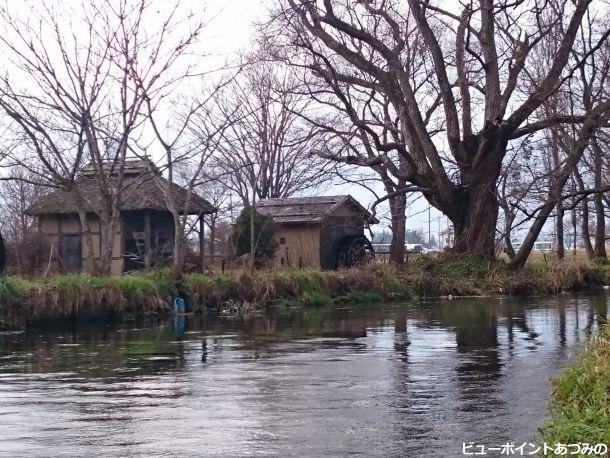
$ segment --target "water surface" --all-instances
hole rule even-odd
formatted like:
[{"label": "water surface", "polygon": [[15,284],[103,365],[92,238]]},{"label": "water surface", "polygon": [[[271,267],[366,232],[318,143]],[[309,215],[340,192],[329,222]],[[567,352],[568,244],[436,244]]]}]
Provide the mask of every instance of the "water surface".
[{"label": "water surface", "polygon": [[609,296],[560,296],[524,299],[465,299],[404,305],[328,307],[317,309],[274,310],[248,319],[184,317],[173,319],[140,319],[111,324],[80,324],[65,328],[0,334],[0,456],[148,456],[253,455],[308,456],[356,454],[397,456],[460,456],[465,440],[495,446],[511,440],[520,443],[536,439],[536,429],[545,416],[549,387],[548,380],[608,314]]}]

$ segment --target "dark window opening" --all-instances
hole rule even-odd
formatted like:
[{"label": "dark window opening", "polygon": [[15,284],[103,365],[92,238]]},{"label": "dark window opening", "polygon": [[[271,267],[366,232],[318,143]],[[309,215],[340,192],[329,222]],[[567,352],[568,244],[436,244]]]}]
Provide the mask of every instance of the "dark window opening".
[{"label": "dark window opening", "polygon": [[281,237],[280,240],[280,244],[285,244],[286,242],[285,238],[283,237]]}]

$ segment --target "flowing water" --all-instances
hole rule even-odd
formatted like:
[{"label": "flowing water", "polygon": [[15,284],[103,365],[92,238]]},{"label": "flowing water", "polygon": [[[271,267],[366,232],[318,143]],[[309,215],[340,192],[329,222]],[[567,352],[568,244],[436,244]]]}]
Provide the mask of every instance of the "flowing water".
[{"label": "flowing water", "polygon": [[546,414],[549,380],[608,314],[609,295],[563,296],[523,299],[506,298],[445,300],[404,305],[328,307],[315,309],[276,309],[248,319],[183,317],[165,320],[144,319],[108,324],[80,324],[69,327],[0,334],[0,456],[225,456],[248,455],[309,456],[355,454],[397,456],[461,456],[464,441],[494,446],[511,441],[518,443],[536,440],[537,429]]}]

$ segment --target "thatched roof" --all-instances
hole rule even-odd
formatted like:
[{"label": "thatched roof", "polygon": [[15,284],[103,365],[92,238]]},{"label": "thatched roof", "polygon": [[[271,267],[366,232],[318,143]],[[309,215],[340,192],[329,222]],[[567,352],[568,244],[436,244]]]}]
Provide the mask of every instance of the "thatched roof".
[{"label": "thatched roof", "polygon": [[92,178],[96,177],[100,167],[106,176],[116,176],[121,169],[123,176],[140,176],[149,173],[161,175],[161,173],[155,163],[147,157],[141,158],[126,158],[122,164],[118,160],[114,161],[109,160],[102,163],[101,166],[95,166],[91,163],[85,166],[80,169],[79,176],[84,177]]},{"label": "thatched roof", "polygon": [[257,210],[261,213],[273,217],[274,221],[280,224],[305,223],[315,224],[321,222],[327,217],[332,215],[340,206],[347,205],[362,215],[364,221],[373,224],[380,222],[375,218],[373,218],[371,213],[352,197],[348,195],[340,195],[338,196],[298,197],[284,198],[272,198],[259,201],[256,205]]},{"label": "thatched roof", "polygon": [[[121,196],[123,201],[119,208],[123,211],[150,210],[155,211],[169,211],[166,196],[167,191],[171,194],[172,198],[180,213],[196,214],[205,213],[212,213],[217,210],[207,201],[192,192],[190,199],[189,208],[185,209],[188,191],[174,183],[170,184],[167,180],[156,173],[130,175],[123,179]],[[95,179],[85,174],[80,176],[74,184],[72,190],[56,190],[44,196],[29,207],[27,213],[32,215],[53,214],[75,214],[79,211],[78,195],[80,195],[84,203],[85,210],[89,212],[98,211],[101,207],[101,198],[98,186]],[[117,178],[113,178],[114,183],[118,182]]]}]

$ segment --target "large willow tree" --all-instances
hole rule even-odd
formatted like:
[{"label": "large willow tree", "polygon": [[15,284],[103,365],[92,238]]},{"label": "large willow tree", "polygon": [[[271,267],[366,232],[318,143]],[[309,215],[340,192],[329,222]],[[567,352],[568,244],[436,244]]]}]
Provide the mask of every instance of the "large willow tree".
[{"label": "large willow tree", "polygon": [[[310,92],[327,106],[314,121],[319,125],[332,118],[331,111],[339,110],[358,131],[358,135],[369,148],[324,153],[333,160],[385,170],[388,174],[421,191],[426,199],[450,219],[455,230],[455,249],[460,252],[475,252],[489,259],[493,256],[499,208],[496,189],[509,143],[559,124],[576,125],[586,139],[605,119],[607,104],[577,114],[549,113],[541,109],[548,98],[562,90],[567,79],[593,57],[608,35],[608,29],[596,32],[590,52],[582,53],[575,49],[575,41],[581,32],[585,15],[597,10],[592,1],[485,0],[460,2],[453,5],[427,0],[280,0],[270,27],[270,36],[277,48],[277,53],[294,67],[315,75],[319,82]],[[545,46],[552,44],[553,63],[542,76],[535,72],[537,51],[544,41]],[[330,126],[339,136],[340,130]]]}]

